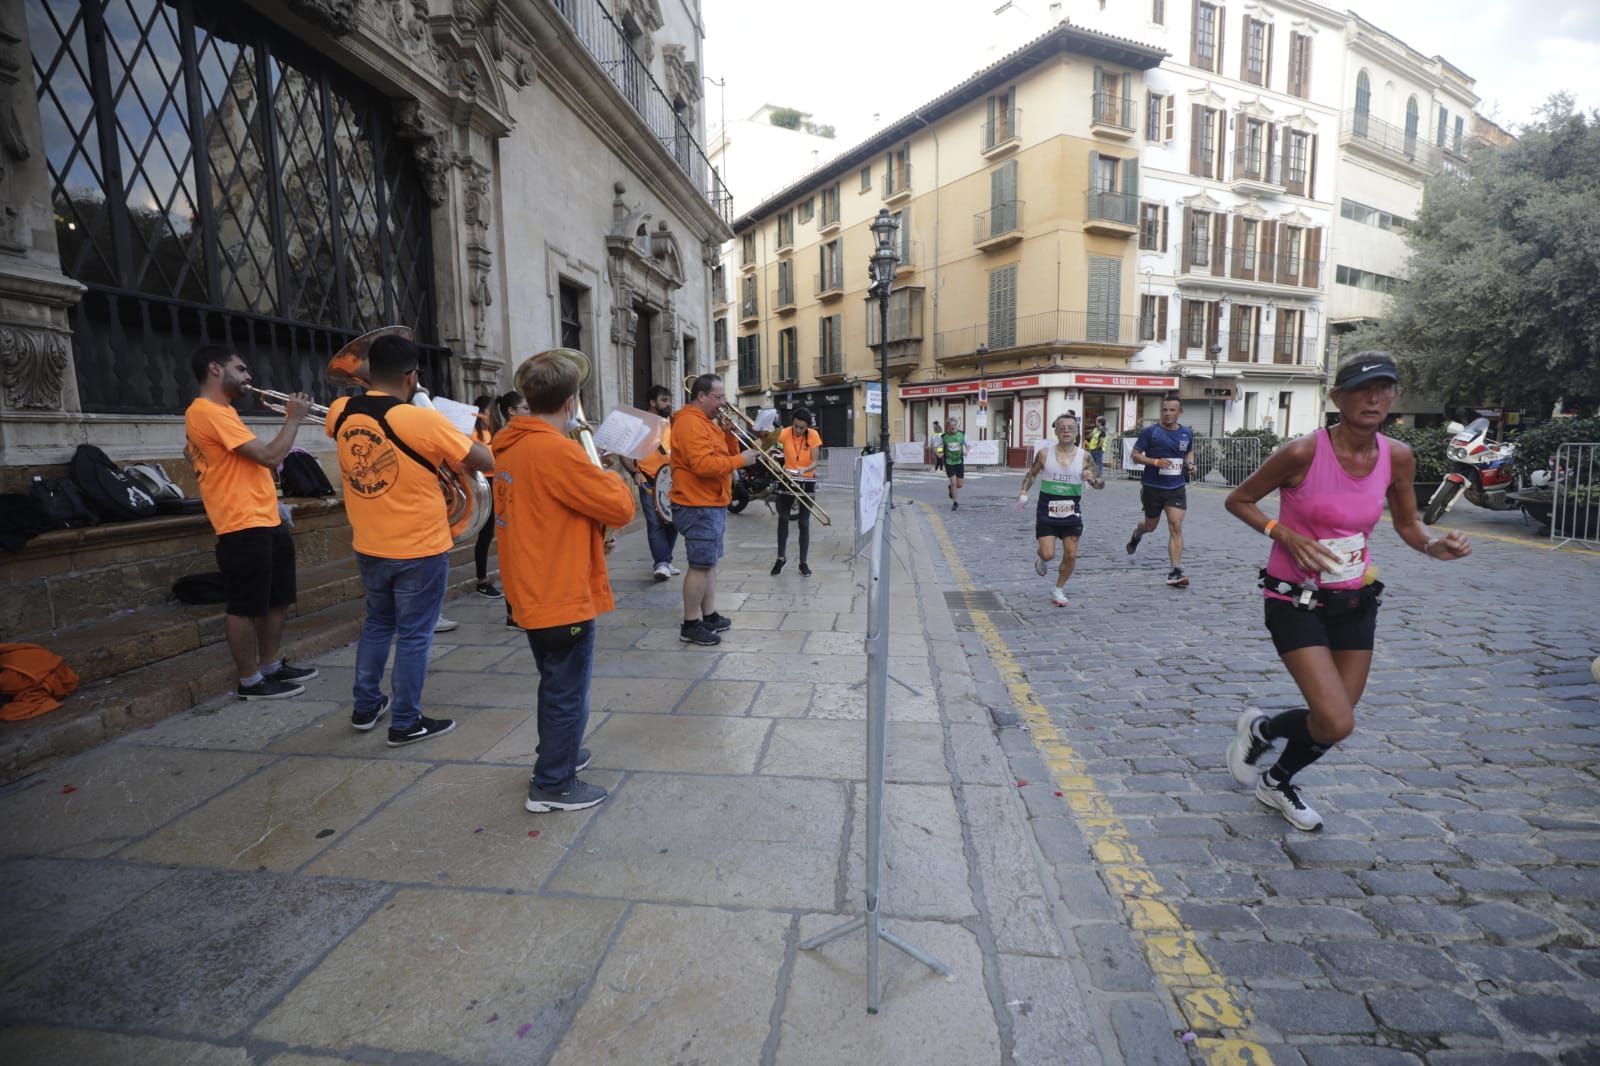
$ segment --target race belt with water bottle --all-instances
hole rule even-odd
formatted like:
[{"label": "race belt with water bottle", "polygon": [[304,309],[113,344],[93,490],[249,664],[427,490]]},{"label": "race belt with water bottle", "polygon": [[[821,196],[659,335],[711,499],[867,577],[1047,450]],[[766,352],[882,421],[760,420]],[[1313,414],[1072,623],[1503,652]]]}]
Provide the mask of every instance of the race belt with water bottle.
[{"label": "race belt with water bottle", "polygon": [[1384,583],[1376,579],[1377,567],[1370,567],[1364,575],[1362,587],[1350,589],[1322,589],[1309,580],[1297,583],[1278,578],[1264,569],[1259,571],[1258,587],[1288,598],[1296,609],[1307,611],[1321,609],[1326,617],[1333,617],[1380,605]]}]

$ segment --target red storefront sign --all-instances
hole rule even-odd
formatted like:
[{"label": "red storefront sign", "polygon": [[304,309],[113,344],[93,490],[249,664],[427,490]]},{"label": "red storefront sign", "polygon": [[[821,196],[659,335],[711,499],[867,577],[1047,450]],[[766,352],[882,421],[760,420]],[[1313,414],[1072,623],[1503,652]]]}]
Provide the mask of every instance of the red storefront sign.
[{"label": "red storefront sign", "polygon": [[[903,386],[900,391],[901,397],[907,399],[923,397],[978,394],[981,382],[969,381],[944,384],[916,385]],[[983,381],[982,386],[989,390],[1009,391],[1040,386],[1040,375],[1029,375],[1016,377],[990,378]]]},{"label": "red storefront sign", "polygon": [[1178,379],[1172,376],[1107,375],[1076,373],[1074,377],[1074,384],[1080,387],[1099,387],[1145,389],[1177,389]]}]

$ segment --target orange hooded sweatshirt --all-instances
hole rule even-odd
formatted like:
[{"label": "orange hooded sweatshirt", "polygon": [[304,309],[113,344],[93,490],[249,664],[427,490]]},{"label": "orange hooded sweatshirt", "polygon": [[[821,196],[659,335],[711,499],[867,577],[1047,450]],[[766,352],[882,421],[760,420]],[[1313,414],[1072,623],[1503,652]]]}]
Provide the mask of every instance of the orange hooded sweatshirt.
[{"label": "orange hooded sweatshirt", "polygon": [[614,608],[600,527],[622,527],[634,516],[634,490],[613,473],[592,465],[580,444],[536,417],[517,417],[493,437],[492,451],[496,462],[493,481],[496,539],[505,594],[516,623],[528,630],[587,621]]},{"label": "orange hooded sweatshirt", "polygon": [[733,433],[714,424],[706,414],[693,405],[686,405],[674,414],[672,421],[672,447],[669,461],[672,469],[671,503],[695,508],[725,506],[731,501],[732,472],[743,468],[738,439]]}]

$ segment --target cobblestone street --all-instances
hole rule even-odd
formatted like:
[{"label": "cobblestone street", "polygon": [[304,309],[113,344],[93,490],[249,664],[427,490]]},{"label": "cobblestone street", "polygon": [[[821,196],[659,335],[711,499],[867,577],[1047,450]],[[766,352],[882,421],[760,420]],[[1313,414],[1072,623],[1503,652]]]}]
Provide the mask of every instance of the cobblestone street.
[{"label": "cobblestone street", "polygon": [[[1263,628],[1254,574],[1266,557],[1265,541],[1226,514],[1220,489],[1192,488],[1183,563],[1194,584],[1185,591],[1166,588],[1166,526],[1146,538],[1131,566],[1122,546],[1137,518],[1137,484],[1119,478],[1085,500],[1086,529],[1068,611],[1050,605],[1052,582],[1032,572],[1032,513],[1011,510],[1020,477],[989,475],[968,483],[959,512],[948,510],[942,481],[909,471],[900,492],[929,504],[915,509],[947,549],[933,564],[947,588],[998,594],[962,633],[982,696],[994,709],[1043,854],[1053,866],[1086,971],[1092,1010],[1132,1062],[1184,1062],[1183,1030],[1220,1056],[1240,1051],[1206,1032],[1241,1022],[1277,1063],[1461,1066],[1600,1063],[1600,799],[1594,751],[1600,707],[1588,664],[1600,649],[1600,557],[1477,535],[1469,560],[1440,565],[1404,548],[1386,521],[1375,534],[1374,555],[1387,585],[1371,682],[1357,712],[1357,732],[1298,779],[1327,822],[1320,834],[1299,833],[1232,781],[1223,758],[1236,716],[1245,705],[1271,712],[1300,704]],[[1159,1009],[1129,995],[1163,987],[1170,996]],[[1033,751],[1042,724],[1063,739]],[[1028,700],[1049,717],[1029,720]]]}]

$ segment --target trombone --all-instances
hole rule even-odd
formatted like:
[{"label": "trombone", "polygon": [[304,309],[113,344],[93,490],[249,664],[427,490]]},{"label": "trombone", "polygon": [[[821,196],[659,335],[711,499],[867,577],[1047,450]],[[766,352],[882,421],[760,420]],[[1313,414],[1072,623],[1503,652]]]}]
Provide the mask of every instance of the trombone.
[{"label": "trombone", "polygon": [[[769,454],[753,421],[730,402],[725,401],[718,410],[718,414],[743,448],[754,452],[758,461],[782,488],[785,493],[793,497],[824,525],[831,525],[831,520],[826,512],[790,473]],[[688,375],[684,382],[684,391],[692,396],[693,383],[699,375]]]}]

